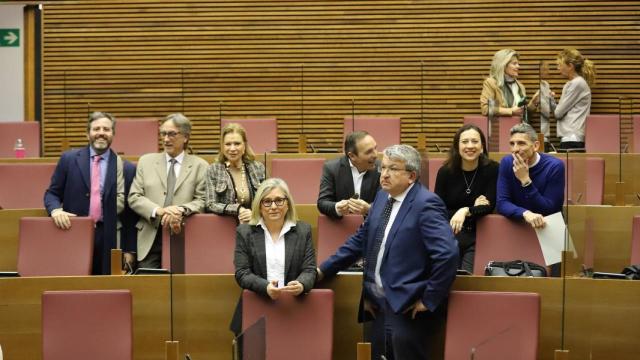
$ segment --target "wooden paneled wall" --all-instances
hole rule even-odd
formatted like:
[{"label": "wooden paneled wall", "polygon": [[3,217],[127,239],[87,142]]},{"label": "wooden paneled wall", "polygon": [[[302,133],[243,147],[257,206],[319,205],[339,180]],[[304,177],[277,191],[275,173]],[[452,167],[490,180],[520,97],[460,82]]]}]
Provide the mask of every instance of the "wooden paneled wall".
[{"label": "wooden paneled wall", "polygon": [[[308,0],[233,0],[159,0],[45,1],[43,25],[43,103],[44,155],[58,155],[62,138],[69,138],[72,146],[83,145],[87,110],[106,110],[120,117],[161,117],[172,112],[182,111],[195,122],[192,144],[196,150],[218,149],[220,117],[275,116],[279,119],[279,152],[297,151],[297,138],[303,130],[316,148],[340,148],[344,115],[396,115],[402,118],[402,141],[415,145],[417,132],[426,132],[429,146],[448,143],[465,114],[479,114],[479,95],[494,52],[507,46],[521,52],[521,77],[531,97],[537,84],[539,63],[544,60],[552,62],[563,47],[577,47],[597,65],[598,83],[593,90],[592,113],[617,113],[619,96],[635,98],[636,112],[640,106],[640,1],[523,1],[449,0],[420,1],[402,0],[330,1]],[[564,81],[553,68],[549,81],[559,96]]]}]

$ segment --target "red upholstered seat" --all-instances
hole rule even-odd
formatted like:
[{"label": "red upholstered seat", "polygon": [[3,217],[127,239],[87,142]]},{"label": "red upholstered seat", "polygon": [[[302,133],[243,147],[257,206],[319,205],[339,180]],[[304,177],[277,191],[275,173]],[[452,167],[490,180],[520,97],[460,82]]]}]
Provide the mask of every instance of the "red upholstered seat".
[{"label": "red upholstered seat", "polygon": [[536,360],[537,356],[540,316],[540,295],[535,293],[497,292],[471,291],[452,291],[449,298],[445,346],[445,360],[466,360],[470,359],[483,360],[487,359],[496,360]]},{"label": "red upholstered seat", "polygon": [[282,178],[287,183],[296,204],[316,204],[318,198],[320,181],[322,174],[322,168],[325,160],[321,158],[287,159],[276,158],[271,160],[271,170],[270,177]]},{"label": "red upholstered seat", "polygon": [[633,216],[632,231],[632,238],[631,253],[630,264],[640,264],[640,215]]},{"label": "red upholstered seat", "polygon": [[620,138],[619,115],[613,114],[603,114],[593,115],[593,114],[586,117],[585,142],[586,153],[618,153],[620,150]]},{"label": "red upholstered seat", "polygon": [[485,266],[491,261],[508,261],[519,260],[530,261],[543,266],[545,264],[541,249],[535,231],[528,223],[513,221],[501,215],[493,214],[482,217],[477,223],[476,242],[476,249],[474,261],[474,275],[483,275]]},{"label": "red upholstered seat", "polygon": [[[235,269],[233,262],[236,231],[236,218],[228,216],[220,216],[213,214],[197,214],[187,218],[184,230],[184,269],[186,274],[235,274]],[[162,267],[170,270],[170,249],[167,236],[163,236],[163,246]]]},{"label": "red upholstered seat", "polygon": [[258,154],[273,152],[278,151],[278,137],[277,118],[258,118],[236,119],[227,119],[223,118],[221,121],[221,129],[229,123],[237,123],[243,126],[246,131],[248,143],[254,152]]},{"label": "red upholstered seat", "polygon": [[78,276],[91,275],[94,240],[94,221],[87,217],[71,217],[71,229],[67,230],[58,229],[50,217],[22,217],[19,223],[19,244],[17,269],[21,276]]},{"label": "red upholstered seat", "polygon": [[242,318],[243,330],[250,326],[264,315],[266,322],[266,360],[298,360],[302,358],[306,360],[332,360],[332,352],[334,295],[332,290],[326,289],[315,289],[306,295],[295,297],[284,293],[275,301],[247,290],[242,291]]},{"label": "red upholstered seat", "polygon": [[317,255],[318,263],[320,263],[335,253],[335,252],[350,236],[356,232],[359,227],[363,222],[363,217],[360,215],[346,215],[341,218],[343,219],[333,219],[320,213],[318,217],[318,234]]},{"label": "red upholstered seat", "polygon": [[468,115],[463,117],[463,125],[472,124],[478,127],[482,131],[485,136],[485,138],[488,138],[489,134],[489,124],[488,119],[486,116],[478,115]]},{"label": "red upholstered seat", "polygon": [[632,140],[633,138],[633,148],[629,151],[635,153],[640,153],[640,115],[633,115],[632,120],[633,126],[632,130],[633,130]]},{"label": "red upholstered seat", "polygon": [[155,118],[118,118],[116,124],[116,129],[111,148],[118,153],[130,156],[139,156],[148,153],[153,153],[158,152],[159,136],[159,121]]},{"label": "red upholstered seat", "polygon": [[363,116],[356,116],[354,122],[351,115],[344,118],[343,134],[343,138],[350,133],[354,131],[359,131],[363,130],[368,132],[376,141],[378,150],[380,151],[389,146],[399,144],[401,143],[401,119],[398,117],[385,117]]},{"label": "red upholstered seat", "polygon": [[129,290],[79,290],[74,291],[45,291],[42,296],[42,360],[90,359],[95,360],[131,360],[133,352],[132,317],[132,297]]},{"label": "red upholstered seat", "polygon": [[44,208],[44,194],[50,183],[52,175],[56,167],[56,163],[0,163],[0,207],[4,209],[39,208]]},{"label": "red upholstered seat", "polygon": [[604,197],[605,167],[605,162],[603,158],[599,157],[570,157],[567,164],[567,158],[560,158],[565,164],[565,168],[568,174],[565,186],[565,202],[572,205],[602,205]]},{"label": "red upholstered seat", "polygon": [[15,122],[0,122],[0,158],[11,158],[15,157],[14,147],[17,139],[22,139],[26,157],[40,157],[40,123],[36,121],[19,121]]},{"label": "red upholstered seat", "polygon": [[428,163],[429,173],[429,179],[428,186],[429,190],[434,191],[435,191],[435,186],[438,172],[444,163],[446,159],[444,158],[430,158]]}]

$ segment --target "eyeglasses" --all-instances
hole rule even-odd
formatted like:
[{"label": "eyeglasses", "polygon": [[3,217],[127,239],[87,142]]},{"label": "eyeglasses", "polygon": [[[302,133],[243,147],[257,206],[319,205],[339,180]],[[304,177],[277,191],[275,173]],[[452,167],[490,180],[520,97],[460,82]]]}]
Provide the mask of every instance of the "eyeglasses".
[{"label": "eyeglasses", "polygon": [[159,133],[161,138],[163,138],[166,136],[168,136],[170,138],[175,138],[181,132],[169,131],[160,131]]},{"label": "eyeglasses", "polygon": [[273,199],[263,199],[261,202],[262,206],[267,208],[272,207],[273,203],[274,204],[278,207],[280,207],[284,206],[284,205],[287,200],[286,198],[277,198]]},{"label": "eyeglasses", "polygon": [[378,169],[381,174],[385,173],[387,171],[391,174],[396,174],[401,171],[409,171],[406,169],[404,169],[393,167],[380,166]]}]

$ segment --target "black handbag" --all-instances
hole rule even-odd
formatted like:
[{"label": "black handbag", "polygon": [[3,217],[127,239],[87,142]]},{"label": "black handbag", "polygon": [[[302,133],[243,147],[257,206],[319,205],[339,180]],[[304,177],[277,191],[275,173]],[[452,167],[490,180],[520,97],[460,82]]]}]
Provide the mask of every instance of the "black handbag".
[{"label": "black handbag", "polygon": [[638,265],[633,265],[626,267],[622,270],[622,274],[624,274],[625,275],[627,279],[634,280],[640,280],[640,264],[636,264]]},{"label": "black handbag", "polygon": [[547,269],[543,266],[530,262],[519,260],[504,262],[490,261],[485,268],[485,276],[499,276],[522,277],[547,277]]}]

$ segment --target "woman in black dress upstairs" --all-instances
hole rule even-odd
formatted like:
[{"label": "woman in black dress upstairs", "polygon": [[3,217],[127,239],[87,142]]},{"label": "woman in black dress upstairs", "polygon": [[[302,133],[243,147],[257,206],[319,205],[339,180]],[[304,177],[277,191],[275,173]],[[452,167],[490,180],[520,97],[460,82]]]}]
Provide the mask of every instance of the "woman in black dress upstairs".
[{"label": "woman in black dress upstairs", "polygon": [[435,193],[443,199],[449,214],[451,227],[459,243],[460,253],[460,259],[459,268],[473,273],[473,264],[475,252],[476,222],[480,217],[493,212],[496,200],[496,190],[498,171],[498,163],[488,158],[487,145],[485,137],[481,130],[475,125],[467,124],[457,130],[448,153],[448,158],[438,172],[435,187]]}]

